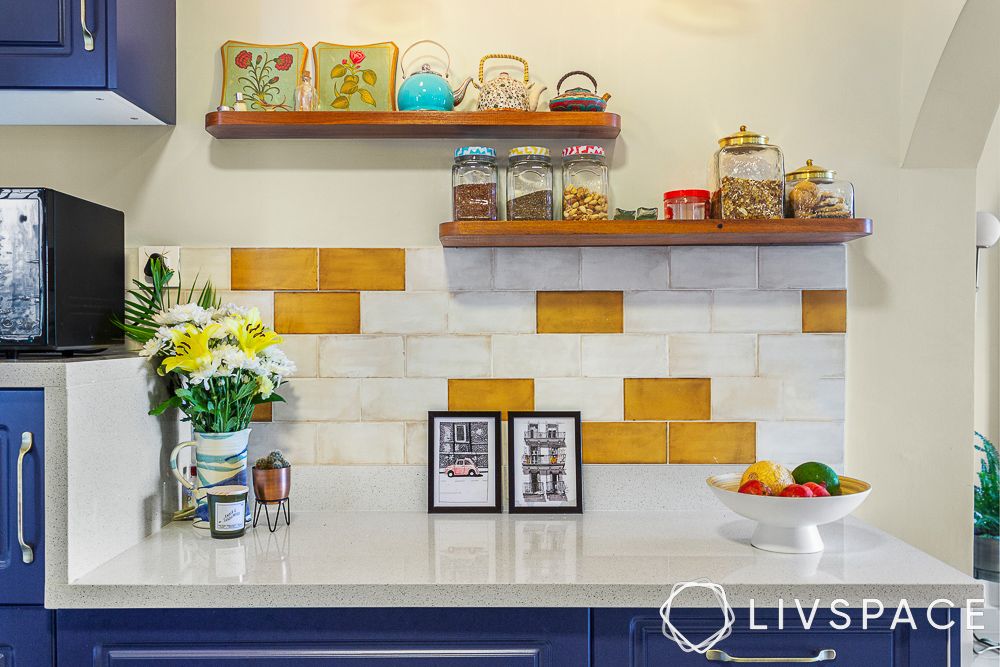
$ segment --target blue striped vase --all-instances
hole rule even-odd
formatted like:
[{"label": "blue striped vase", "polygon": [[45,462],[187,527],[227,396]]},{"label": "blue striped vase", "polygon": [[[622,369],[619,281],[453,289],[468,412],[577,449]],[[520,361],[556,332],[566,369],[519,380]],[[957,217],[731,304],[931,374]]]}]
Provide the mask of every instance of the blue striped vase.
[{"label": "blue striped vase", "polygon": [[[216,486],[236,485],[247,486],[247,463],[248,441],[251,428],[231,433],[195,433],[195,440],[182,443],[176,446],[170,455],[170,465],[172,473],[186,486],[192,489],[196,500],[195,519],[194,527],[205,528],[209,526],[209,511],[207,501],[207,489]],[[178,471],[177,460],[180,451],[187,447],[195,447],[194,460],[197,470],[196,484],[192,484]],[[247,504],[245,521],[250,522],[250,503]]]}]

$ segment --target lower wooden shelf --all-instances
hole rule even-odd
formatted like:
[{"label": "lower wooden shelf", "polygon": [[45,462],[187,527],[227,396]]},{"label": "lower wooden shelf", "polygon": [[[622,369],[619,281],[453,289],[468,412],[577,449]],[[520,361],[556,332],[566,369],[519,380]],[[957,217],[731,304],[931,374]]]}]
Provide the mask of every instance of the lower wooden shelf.
[{"label": "lower wooden shelf", "polygon": [[444,247],[512,247],[649,246],[700,245],[811,245],[843,243],[872,235],[872,220],[865,218],[847,219],[814,219],[622,221],[609,220],[591,221],[465,221],[447,222],[440,225],[438,237]]}]

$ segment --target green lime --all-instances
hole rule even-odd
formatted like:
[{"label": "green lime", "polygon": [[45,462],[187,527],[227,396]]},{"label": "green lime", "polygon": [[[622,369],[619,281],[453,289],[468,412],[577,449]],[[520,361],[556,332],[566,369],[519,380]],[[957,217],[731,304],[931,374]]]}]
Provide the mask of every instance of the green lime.
[{"label": "green lime", "polygon": [[832,468],[825,464],[818,462],[808,462],[800,465],[792,471],[792,476],[797,484],[804,484],[808,482],[813,482],[825,486],[829,493],[833,496],[837,496],[841,495],[841,491],[839,478],[837,474]]}]

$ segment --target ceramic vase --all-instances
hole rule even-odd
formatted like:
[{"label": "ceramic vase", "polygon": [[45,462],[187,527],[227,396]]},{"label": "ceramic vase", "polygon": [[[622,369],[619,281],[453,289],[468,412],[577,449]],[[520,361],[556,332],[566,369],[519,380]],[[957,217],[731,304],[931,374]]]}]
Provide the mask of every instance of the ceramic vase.
[{"label": "ceramic vase", "polygon": [[[208,488],[219,486],[234,485],[247,486],[247,463],[248,441],[251,429],[245,429],[234,433],[195,433],[193,441],[181,443],[174,448],[170,456],[170,468],[175,477],[185,486],[193,491],[196,502],[195,515],[195,527],[208,528],[209,514],[206,493]],[[179,472],[177,461],[180,451],[188,447],[195,447],[193,460],[197,470],[197,478],[193,484]],[[248,503],[245,519],[248,523],[251,517]]]}]

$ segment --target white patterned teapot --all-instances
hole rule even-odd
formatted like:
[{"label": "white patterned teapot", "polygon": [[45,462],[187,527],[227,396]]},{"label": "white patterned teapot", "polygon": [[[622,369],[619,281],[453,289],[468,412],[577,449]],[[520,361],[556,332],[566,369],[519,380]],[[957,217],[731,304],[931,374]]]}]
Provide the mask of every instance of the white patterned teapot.
[{"label": "white patterned teapot", "polygon": [[[479,67],[479,76],[478,81],[473,83],[480,89],[480,93],[477,110],[500,110],[533,111],[537,110],[540,96],[547,88],[535,82],[529,83],[529,73],[527,60],[518,56],[509,54],[488,54],[481,59]],[[512,78],[508,73],[503,72],[496,77],[484,82],[484,69],[486,61],[491,58],[508,59],[522,62],[524,72],[522,81]]]}]

